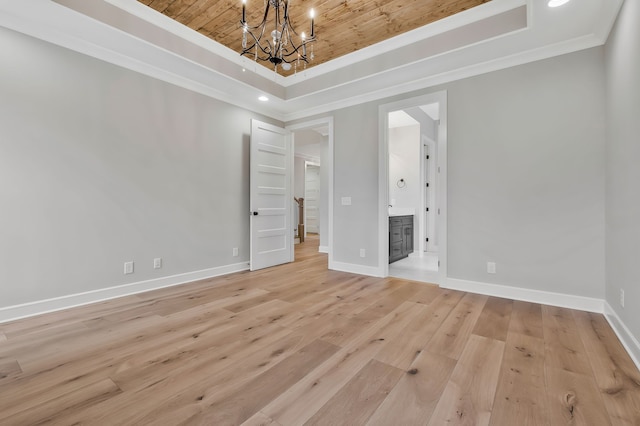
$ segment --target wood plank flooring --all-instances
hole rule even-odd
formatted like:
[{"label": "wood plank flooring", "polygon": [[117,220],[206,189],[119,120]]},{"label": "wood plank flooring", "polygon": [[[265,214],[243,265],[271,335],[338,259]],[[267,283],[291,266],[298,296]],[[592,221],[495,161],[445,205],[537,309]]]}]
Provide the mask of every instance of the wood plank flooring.
[{"label": "wood plank flooring", "polygon": [[296,262],[256,272],[244,272],[155,291],[0,325],[0,425],[71,424],[100,425],[503,425],[640,425],[640,374],[602,315],[441,289],[431,285],[392,278],[382,279],[326,270],[326,255],[317,253],[318,241],[313,237],[296,247]]}]

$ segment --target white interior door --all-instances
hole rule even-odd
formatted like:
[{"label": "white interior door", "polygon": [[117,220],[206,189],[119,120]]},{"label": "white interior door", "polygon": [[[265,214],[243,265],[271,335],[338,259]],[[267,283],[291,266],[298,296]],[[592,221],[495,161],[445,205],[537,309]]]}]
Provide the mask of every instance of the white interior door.
[{"label": "white interior door", "polygon": [[292,176],[293,166],[291,136],[285,129],[252,119],[250,167],[250,198],[251,220],[250,269],[255,270],[293,261],[293,252],[292,248],[293,238],[291,222]]},{"label": "white interior door", "polygon": [[320,192],[320,167],[315,164],[307,163],[305,167],[305,231],[312,233],[319,233],[319,214]]}]

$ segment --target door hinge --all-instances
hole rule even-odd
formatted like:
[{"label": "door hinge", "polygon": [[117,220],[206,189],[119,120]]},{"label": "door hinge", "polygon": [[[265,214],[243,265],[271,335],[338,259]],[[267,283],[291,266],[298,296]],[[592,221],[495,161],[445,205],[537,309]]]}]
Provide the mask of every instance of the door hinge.
[{"label": "door hinge", "polygon": [[430,157],[428,154],[426,157],[427,161]]},{"label": "door hinge", "polygon": [[429,210],[428,206],[426,209],[427,213]]},{"label": "door hinge", "polygon": [[438,267],[440,267],[440,261],[438,261]]},{"label": "door hinge", "polygon": [[430,241],[429,240],[429,238],[426,238],[426,242]]},{"label": "door hinge", "polygon": [[426,187],[429,187],[429,183],[426,183]]}]

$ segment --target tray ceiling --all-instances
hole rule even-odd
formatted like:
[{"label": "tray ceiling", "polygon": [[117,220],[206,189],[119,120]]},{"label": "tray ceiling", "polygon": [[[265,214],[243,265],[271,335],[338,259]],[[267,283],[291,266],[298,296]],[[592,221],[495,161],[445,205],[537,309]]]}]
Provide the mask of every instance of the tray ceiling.
[{"label": "tray ceiling", "polygon": [[[326,62],[458,13],[490,1],[491,0],[351,0],[295,0],[290,3],[290,14],[292,22],[298,32],[305,31],[309,33],[308,27],[310,22],[308,15],[309,9],[314,8],[317,16],[315,23],[317,40],[314,44],[315,59],[306,68]],[[241,31],[240,27],[241,7],[241,0],[139,0],[139,2],[237,52],[241,52]],[[261,21],[264,11],[264,0],[247,0],[247,19],[250,25],[254,25]],[[278,72],[284,76],[293,74],[294,70],[284,71],[279,67]],[[271,69],[272,65],[266,61],[259,64]]]}]

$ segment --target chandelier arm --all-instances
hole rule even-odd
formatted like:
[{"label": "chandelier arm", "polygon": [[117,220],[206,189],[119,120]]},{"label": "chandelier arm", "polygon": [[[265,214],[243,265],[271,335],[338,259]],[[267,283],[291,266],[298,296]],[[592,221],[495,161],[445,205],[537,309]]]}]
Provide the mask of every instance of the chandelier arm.
[{"label": "chandelier arm", "polygon": [[[269,57],[267,56],[264,57],[259,55],[257,56],[257,60],[266,62],[267,61],[269,60]],[[245,55],[244,51],[240,56]],[[246,54],[250,54],[252,52],[246,52]]]},{"label": "chandelier arm", "polygon": [[267,55],[263,57],[259,55],[257,57],[258,60],[264,61],[268,61],[270,56],[270,53],[263,48],[259,43],[253,43],[252,45],[242,50],[241,55],[255,55],[255,51],[256,47],[257,46],[262,54]]},{"label": "chandelier arm", "polygon": [[255,27],[256,29],[260,27],[262,27],[264,32],[264,28],[266,24],[270,7],[270,1],[267,1],[267,3],[262,21],[261,22],[258,26],[259,27]]},{"label": "chandelier arm", "polygon": [[[266,40],[268,46],[271,52],[265,48],[259,43],[260,39],[255,37],[253,34],[249,34],[254,38],[254,43],[249,46],[242,51],[240,55],[251,54],[256,47],[264,54],[268,56],[264,57],[260,56],[257,58],[262,61],[268,61],[272,54],[274,48],[268,40]],[[283,51],[282,58],[283,62],[291,63],[299,59],[307,63],[309,62],[306,54],[300,54],[300,52],[302,45],[296,46],[292,41],[291,46],[292,50]],[[289,58],[292,56],[298,54],[300,55],[293,58]]]},{"label": "chandelier arm", "polygon": [[[301,34],[296,31],[294,26],[292,22],[289,19],[287,27],[297,36],[301,37]],[[309,43],[316,40],[315,33],[313,37],[312,37],[309,35],[307,35],[307,37],[306,42]]]},{"label": "chandelier arm", "polygon": [[[299,48],[296,49],[294,49],[291,53],[283,54],[282,58],[283,62],[290,63],[297,61],[299,59],[304,62],[308,63],[308,59],[306,55],[299,54]],[[291,56],[296,55],[297,53],[298,55],[292,58],[290,58]]]},{"label": "chandelier arm", "polygon": [[256,37],[253,33],[249,32],[248,34],[254,39],[254,43],[250,46],[244,49],[243,50],[243,54],[248,53],[256,46],[264,53],[268,55],[269,55],[273,48],[267,38],[266,42],[269,49],[269,50],[265,49],[260,42],[262,38],[263,34],[262,33],[260,37]]},{"label": "chandelier arm", "polygon": [[[254,29],[261,29],[260,35],[256,37],[256,36],[251,30],[251,28],[247,29],[246,33],[252,37],[255,43],[251,46],[243,49],[243,55],[246,51],[247,52],[257,45],[263,52],[263,53],[268,54],[268,53],[262,46],[261,42],[264,35],[265,26],[260,26],[256,27],[252,27]],[[269,42],[267,39],[267,42],[269,46],[270,49],[271,47]]]}]

